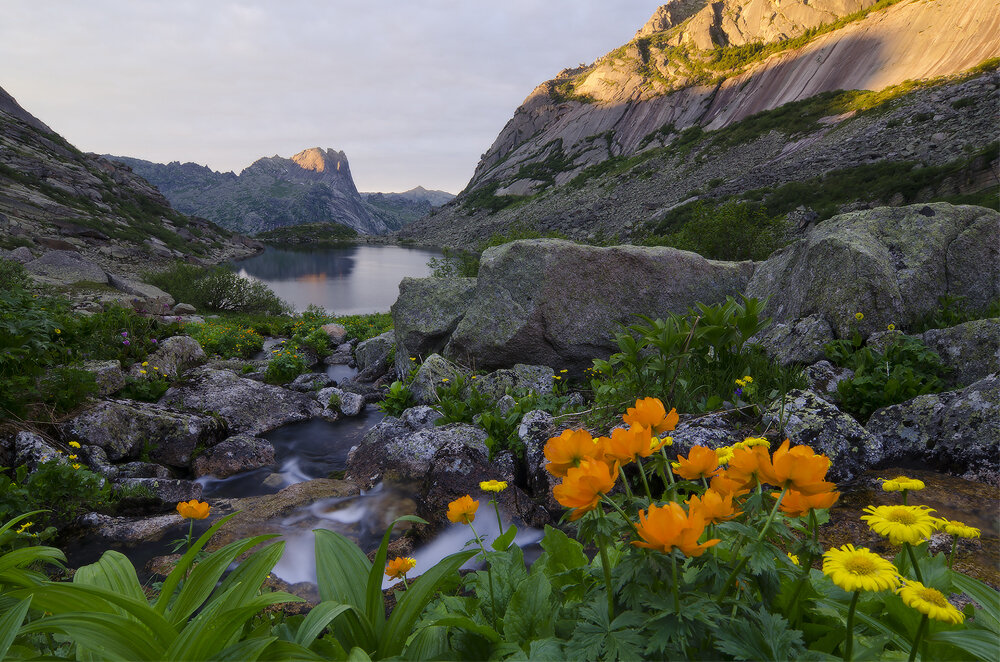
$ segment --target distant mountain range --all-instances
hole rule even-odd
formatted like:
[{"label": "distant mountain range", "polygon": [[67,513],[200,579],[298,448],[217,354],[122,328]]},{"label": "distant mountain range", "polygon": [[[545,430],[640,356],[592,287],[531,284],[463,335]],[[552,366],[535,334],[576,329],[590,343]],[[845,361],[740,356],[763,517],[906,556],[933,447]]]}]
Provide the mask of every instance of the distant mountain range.
[{"label": "distant mountain range", "polygon": [[274,156],[259,159],[240,173],[214,171],[203,165],[175,162],[161,164],[129,157],[106,155],[107,159],[123,163],[158,188],[174,207],[182,212],[203,217],[231,230],[254,234],[286,226],[330,222],[342,224],[364,234],[386,234],[425,215],[434,207],[450,201],[454,196],[443,191],[429,191],[420,187],[401,193],[359,193],[354,183],[345,152],[315,147],[305,150],[289,158]]}]

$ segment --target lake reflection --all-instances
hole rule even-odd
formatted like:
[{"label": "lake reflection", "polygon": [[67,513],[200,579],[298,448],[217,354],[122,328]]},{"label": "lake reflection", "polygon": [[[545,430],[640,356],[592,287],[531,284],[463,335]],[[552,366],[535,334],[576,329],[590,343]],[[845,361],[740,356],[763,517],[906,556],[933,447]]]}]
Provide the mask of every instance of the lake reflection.
[{"label": "lake reflection", "polygon": [[362,244],[343,247],[312,250],[294,250],[269,247],[261,254],[235,263],[240,273],[263,281],[281,298],[300,312],[312,303],[340,315],[388,311],[398,296],[398,283],[405,277],[424,277],[431,274],[426,262],[433,257],[441,257],[440,252],[431,249]]}]

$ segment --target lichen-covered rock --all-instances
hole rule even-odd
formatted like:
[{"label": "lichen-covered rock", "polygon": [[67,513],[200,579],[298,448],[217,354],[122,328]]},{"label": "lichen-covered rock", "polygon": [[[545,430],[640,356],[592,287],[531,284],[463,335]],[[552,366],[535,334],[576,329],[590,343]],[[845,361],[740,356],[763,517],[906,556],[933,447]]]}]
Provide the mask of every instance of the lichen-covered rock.
[{"label": "lichen-covered rock", "polygon": [[787,366],[795,363],[810,364],[825,358],[824,345],[834,339],[832,327],[827,321],[815,314],[786,323],[782,322],[774,323],[750,339],[749,342],[761,345],[780,365]]},{"label": "lichen-covered rock", "polygon": [[984,378],[988,375],[1000,371],[1000,318],[991,318],[972,321],[943,329],[932,329],[923,333],[921,338],[927,347],[938,353],[949,371],[944,378],[947,383],[957,386],[965,386]]},{"label": "lichen-covered rock", "polygon": [[879,437],[868,432],[853,418],[810,390],[792,390],[787,393],[782,411],[781,400],[775,401],[764,411],[763,422],[782,429],[793,445],[806,444],[817,453],[827,455],[832,462],[826,479],[838,482],[848,480],[858,475],[883,459],[883,443]]},{"label": "lichen-covered rock", "polygon": [[114,476],[115,479],[135,478],[157,478],[159,479],[170,478],[171,474],[168,468],[158,464],[148,462],[134,461],[118,465],[113,467],[115,471]]},{"label": "lichen-covered rock", "polygon": [[180,302],[173,306],[170,312],[174,315],[192,315],[198,311],[193,305],[186,303]]},{"label": "lichen-covered rock", "polygon": [[884,446],[886,458],[892,460],[922,460],[930,463],[939,470],[960,474],[966,471],[995,470],[1000,456],[1000,376],[993,374],[962,389],[942,393],[923,395],[903,403],[878,410],[870,418],[866,427],[869,433],[879,438]]},{"label": "lichen-covered rock", "polygon": [[45,283],[60,285],[67,285],[82,282],[105,284],[108,282],[108,276],[101,267],[76,252],[67,250],[53,250],[45,253],[40,257],[25,264],[25,268],[35,279]]},{"label": "lichen-covered rock", "polygon": [[545,239],[516,241],[484,251],[472,303],[446,345],[443,355],[483,369],[503,368],[520,362],[566,368],[579,376],[595,357],[605,358],[616,349],[612,339],[620,324],[634,323],[637,314],[661,317],[668,312],[683,312],[698,302],[717,303],[744,290],[750,278],[754,264],[710,261],[694,253],[663,247],[616,246],[607,248],[582,245],[560,240]]},{"label": "lichen-covered rock", "polygon": [[[173,336],[160,342],[156,351],[149,355],[146,360],[148,364],[146,368],[148,372],[154,367],[159,368],[159,372],[170,377],[176,377],[191,369],[205,363],[206,357],[204,350],[196,340],[188,336]],[[132,366],[132,375],[139,375],[138,370],[143,369],[139,363]]]},{"label": "lichen-covered rock", "polygon": [[355,360],[358,370],[365,375],[368,382],[387,373],[392,366],[392,358],[395,345],[395,333],[393,329],[382,334],[359,343],[354,351]]},{"label": "lichen-covered rock", "polygon": [[746,294],[762,299],[770,297],[764,312],[781,322],[816,314],[831,323],[839,337],[849,336],[856,312],[865,313],[860,328],[863,334],[885,329],[890,322],[904,328],[938,307],[939,296],[965,296],[971,306],[982,307],[1000,294],[1000,212],[985,208],[935,203],[894,208],[886,207],[845,213],[811,227],[805,236],[758,264]]},{"label": "lichen-covered rock", "polygon": [[322,407],[311,395],[292,391],[241,377],[230,371],[201,368],[186,376],[184,383],[171,387],[160,400],[162,404],[183,409],[216,413],[225,420],[231,432],[258,435],[288,423],[305,420],[322,414]]},{"label": "lichen-covered rock", "polygon": [[406,375],[409,369],[409,357],[419,359],[442,351],[449,338],[468,308],[477,282],[476,278],[404,278],[399,285],[399,296],[391,308],[393,320],[396,351],[395,363],[398,375]]},{"label": "lichen-covered rock", "polygon": [[542,410],[534,410],[524,414],[518,429],[518,437],[524,446],[525,452],[524,457],[527,470],[527,484],[532,495],[543,499],[547,506],[554,509],[559,507],[552,496],[552,490],[560,481],[546,470],[545,466],[548,462],[544,455],[544,448],[550,438],[558,435],[557,428],[551,414]]},{"label": "lichen-covered rock", "polygon": [[211,446],[223,437],[224,425],[215,417],[180,412],[161,405],[124,400],[103,401],[61,425],[63,434],[82,443],[102,447],[111,461],[116,462],[129,458],[134,459],[145,453],[155,462],[176,467],[187,467],[196,446]]},{"label": "lichen-covered rock", "polygon": [[701,446],[714,449],[724,446],[729,446],[749,436],[759,436],[738,430],[735,420],[725,413],[713,413],[708,415],[696,416],[683,416],[673,431],[667,433],[673,440],[670,448],[670,452],[687,456],[693,446]]},{"label": "lichen-covered rock", "polygon": [[129,279],[113,274],[108,274],[108,283],[117,290],[143,299],[154,307],[155,312],[160,313],[174,305],[173,297],[159,288],[149,284]]},{"label": "lichen-covered rock", "polygon": [[98,388],[97,395],[103,397],[113,394],[125,386],[126,382],[124,373],[119,360],[109,360],[105,361],[85,361],[82,368],[94,376]]},{"label": "lichen-covered rock", "polygon": [[192,481],[166,478],[119,478],[117,484],[123,487],[130,488],[142,487],[149,491],[156,499],[165,504],[169,504],[193,500],[200,500],[202,495],[202,486],[198,483]]},{"label": "lichen-covered rock", "polygon": [[49,444],[46,440],[36,433],[28,431],[19,431],[15,437],[14,442],[14,461],[16,466],[26,465],[29,472],[34,471],[41,464],[52,461],[57,461],[63,463],[67,461],[64,455],[58,453],[56,448]]},{"label": "lichen-covered rock", "polygon": [[358,415],[363,410],[365,402],[364,397],[356,393],[345,391],[336,387],[329,387],[323,389],[317,393],[317,399],[324,409],[349,417]]},{"label": "lichen-covered rock", "polygon": [[226,439],[206,450],[193,461],[193,472],[196,477],[211,475],[218,478],[224,478],[238,473],[271,465],[275,463],[275,453],[273,445],[268,441],[248,435],[236,435]]},{"label": "lichen-covered rock", "polygon": [[331,384],[333,380],[329,376],[324,373],[305,373],[295,378],[288,386],[289,389],[300,392],[315,392],[321,389],[324,389]]},{"label": "lichen-covered rock", "polygon": [[329,342],[331,346],[337,346],[344,342],[347,335],[347,331],[345,327],[339,324],[331,323],[320,327],[323,332],[327,335]]},{"label": "lichen-covered rock", "polygon": [[804,373],[810,389],[825,399],[836,404],[839,400],[838,384],[843,380],[853,378],[854,372],[848,368],[836,366],[826,360],[822,360],[806,367]]},{"label": "lichen-covered rock", "polygon": [[429,429],[435,427],[435,421],[442,417],[442,413],[429,406],[423,405],[409,408],[402,412],[399,418],[402,423],[411,430]]},{"label": "lichen-covered rock", "polygon": [[179,534],[186,521],[177,513],[142,518],[130,517],[115,517],[91,512],[82,516],[79,521],[86,530],[86,538],[90,540],[97,539],[105,543],[114,543],[120,545],[133,546],[140,543],[160,541],[170,531],[175,531]]},{"label": "lichen-covered rock", "polygon": [[500,369],[471,381],[467,382],[468,387],[475,387],[478,392],[493,402],[497,402],[506,395],[508,391],[523,390],[529,390],[538,393],[551,393],[555,374],[554,370],[547,366],[533,366],[522,364],[518,364],[510,369]]},{"label": "lichen-covered rock", "polygon": [[468,375],[468,370],[451,362],[437,354],[430,354],[421,365],[409,387],[416,404],[432,404],[438,401],[436,389],[449,383]]}]

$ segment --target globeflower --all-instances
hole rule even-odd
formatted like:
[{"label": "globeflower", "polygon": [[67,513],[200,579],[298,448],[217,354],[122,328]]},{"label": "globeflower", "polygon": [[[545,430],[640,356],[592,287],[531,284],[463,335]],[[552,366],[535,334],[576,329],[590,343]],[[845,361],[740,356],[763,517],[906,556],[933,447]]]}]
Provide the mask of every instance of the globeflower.
[{"label": "globeflower", "polygon": [[653,437],[649,428],[636,424],[629,428],[617,428],[612,431],[610,438],[602,438],[604,455],[625,465],[642,457],[648,457],[652,454],[654,446],[659,447],[652,441]]},{"label": "globeflower", "polygon": [[759,475],[761,480],[781,489],[794,489],[807,495],[831,491],[836,485],[824,480],[830,465],[830,459],[824,455],[818,455],[808,446],[800,445],[790,449],[790,442],[787,438],[773,456],[773,460],[759,466]]},{"label": "globeflower", "polygon": [[179,502],[176,507],[179,514],[184,518],[193,520],[196,519],[201,520],[207,518],[210,512],[210,505],[206,502],[200,502],[193,499],[187,502]]},{"label": "globeflower", "polygon": [[702,446],[693,446],[690,451],[687,458],[679,455],[678,462],[672,465],[674,473],[688,480],[710,477],[720,473],[718,454],[712,449]]},{"label": "globeflower", "polygon": [[595,441],[588,431],[582,430],[565,430],[557,437],[550,438],[544,449],[544,455],[549,461],[545,469],[554,476],[561,477],[566,476],[568,469],[579,466],[581,461],[587,458],[592,458],[603,453],[601,447]]},{"label": "globeflower", "polygon": [[635,406],[627,409],[627,413],[622,416],[625,423],[631,425],[637,425],[647,428],[651,428],[654,434],[658,435],[675,428],[679,419],[676,409],[672,409],[667,413],[663,404],[659,399],[648,397],[636,401]]},{"label": "globeflower", "polygon": [[[822,492],[812,495],[806,495],[790,488],[786,493],[780,505],[780,509],[787,517],[801,517],[807,515],[812,509],[828,509],[839,499],[840,493],[835,491]],[[778,497],[781,493],[772,493],[773,497]]]},{"label": "globeflower", "polygon": [[694,495],[690,496],[686,502],[688,506],[689,511],[696,510],[704,517],[707,523],[718,523],[730,520],[740,515],[743,511],[737,511],[732,502],[733,494],[729,493],[724,495],[709,488],[701,497]]},{"label": "globeflower", "polygon": [[570,520],[576,520],[597,506],[602,495],[609,492],[613,489],[618,472],[618,464],[611,466],[602,461],[590,459],[583,459],[579,466],[570,468],[561,484],[553,488],[553,497],[564,507],[574,509],[570,516]]},{"label": "globeflower", "polygon": [[636,525],[636,530],[641,539],[630,543],[636,546],[657,550],[669,554],[676,548],[687,556],[694,557],[700,556],[710,547],[719,543],[721,539],[712,539],[700,544],[698,540],[702,534],[706,525],[705,518],[698,509],[692,509],[687,512],[676,502],[669,502],[663,506],[650,505],[648,511],[639,511],[639,521]]},{"label": "globeflower", "polygon": [[398,557],[388,562],[384,572],[387,577],[394,579],[406,579],[406,574],[415,567],[416,563],[415,559],[408,557]]},{"label": "globeflower", "polygon": [[447,515],[450,522],[457,523],[471,524],[474,521],[479,504],[479,500],[473,500],[470,495],[465,495],[449,503]]}]

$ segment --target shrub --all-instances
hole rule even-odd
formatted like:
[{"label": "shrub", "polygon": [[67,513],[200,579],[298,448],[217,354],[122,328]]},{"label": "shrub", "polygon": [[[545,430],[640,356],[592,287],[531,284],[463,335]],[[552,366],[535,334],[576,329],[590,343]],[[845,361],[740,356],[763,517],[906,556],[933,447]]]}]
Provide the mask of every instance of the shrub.
[{"label": "shrub", "polygon": [[170,268],[161,272],[148,273],[144,275],[146,281],[170,293],[176,300],[189,303],[202,310],[277,315],[287,312],[290,308],[262,282],[242,277],[230,268],[219,266],[205,268],[183,263],[176,263]]},{"label": "shrub", "polygon": [[197,341],[208,354],[214,354],[224,358],[241,358],[248,359],[260,352],[263,347],[264,339],[252,329],[231,323],[208,320],[203,324],[189,324],[184,328]]},{"label": "shrub", "polygon": [[127,376],[125,386],[116,393],[117,397],[148,402],[157,402],[170,387],[170,382],[167,377],[158,371],[144,369],[140,377]]},{"label": "shrub", "polygon": [[401,381],[396,380],[391,384],[388,391],[382,400],[377,406],[379,410],[388,415],[393,416],[398,416],[408,408],[415,405],[412,391]]},{"label": "shrub", "polygon": [[480,257],[480,253],[456,249],[446,248],[442,249],[442,258],[429,258],[427,265],[431,270],[431,276],[437,278],[462,277],[474,277],[478,275]]},{"label": "shrub", "polygon": [[969,307],[967,297],[946,295],[938,298],[939,307],[918,319],[910,329],[912,333],[921,333],[929,329],[946,328],[974,320],[994,318],[1000,317],[1000,299],[996,299],[982,308]]},{"label": "shrub", "polygon": [[0,258],[0,290],[10,290],[23,288],[27,287],[30,282],[30,278],[21,263],[13,260],[8,260]]},{"label": "shrub", "polygon": [[69,523],[82,513],[107,506],[112,497],[111,489],[102,477],[90,471],[73,457],[67,461],[53,460],[40,464],[37,469],[29,474],[23,465],[12,471],[12,477],[0,471],[0,520],[5,520],[31,511],[40,511],[31,517],[37,527],[36,531],[41,531],[50,526],[59,528]]},{"label": "shrub", "polygon": [[787,243],[786,235],[787,225],[783,217],[771,217],[760,205],[744,202],[729,201],[718,205],[711,205],[701,201],[692,204],[690,209],[691,219],[683,222],[677,230],[669,234],[648,238],[643,242],[647,245],[665,245],[695,252],[711,259],[735,261],[744,260],[764,260],[773,252]]},{"label": "shrub", "polygon": [[299,375],[305,372],[307,367],[304,358],[293,347],[279,350],[275,350],[267,365],[264,374],[265,381],[272,384],[283,384],[291,381]]}]

